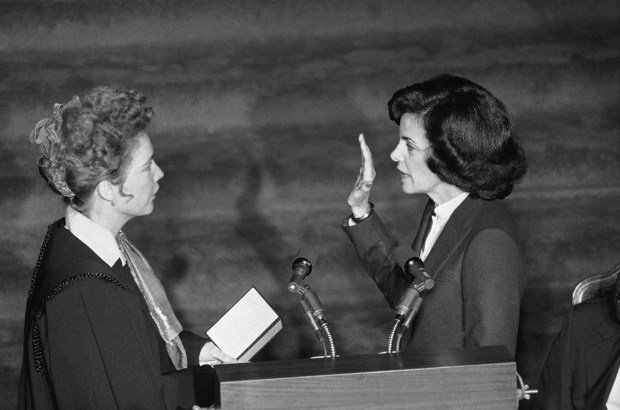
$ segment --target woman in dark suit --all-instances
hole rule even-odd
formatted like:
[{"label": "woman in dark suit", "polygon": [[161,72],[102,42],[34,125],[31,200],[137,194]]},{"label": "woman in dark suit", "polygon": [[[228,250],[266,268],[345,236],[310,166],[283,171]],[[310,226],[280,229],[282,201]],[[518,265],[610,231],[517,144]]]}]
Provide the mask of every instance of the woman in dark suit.
[{"label": "woman in dark suit", "polygon": [[207,339],[183,330],[170,306],[165,291],[146,260],[120,230],[131,218],[151,214],[163,172],[154,160],[154,150],[146,130],[154,111],[145,105],[146,98],[137,92],[99,86],[82,99],[76,97],[64,106],[56,103],[52,117],[38,122],[30,139],[40,147],[39,171],[52,190],[61,197],[66,205],[65,217],[49,225],[33,274],[26,309],[24,351],[18,405],[20,409],[102,409],[125,408],[170,409],[194,405],[194,373],[182,369],[203,363],[234,361]]},{"label": "woman in dark suit", "polygon": [[[487,90],[466,79],[448,75],[442,75],[398,90],[388,104],[390,117],[399,127],[398,143],[390,156],[397,164],[404,192],[408,194],[426,194],[429,199],[422,218],[421,228],[412,247],[424,262],[426,269],[435,282],[435,287],[425,296],[423,305],[415,321],[409,346],[416,349],[505,345],[514,356],[516,349],[520,303],[524,287],[525,277],[514,222],[500,201],[511,193],[515,184],[526,172],[525,155],[512,129],[511,118],[504,105]],[[343,228],[352,241],[367,272],[383,293],[393,309],[410,282],[393,256],[398,244],[387,232],[368,197],[375,177],[371,154],[363,135],[359,136],[363,162],[357,182],[348,199],[353,214],[343,222]],[[427,237],[421,232],[427,220],[431,227]]]}]

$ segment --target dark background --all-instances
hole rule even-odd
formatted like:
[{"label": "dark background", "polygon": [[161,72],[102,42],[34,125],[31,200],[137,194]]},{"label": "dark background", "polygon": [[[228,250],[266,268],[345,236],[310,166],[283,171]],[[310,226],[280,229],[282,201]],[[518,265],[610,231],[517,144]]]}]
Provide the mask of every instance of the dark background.
[{"label": "dark background", "polygon": [[345,202],[361,163],[356,136],[363,131],[374,154],[378,174],[371,200],[398,241],[411,243],[425,199],[403,194],[389,153],[398,140],[397,127],[387,119],[386,102],[397,88],[444,72],[465,76],[489,89],[508,105],[529,159],[529,173],[507,201],[520,227],[528,281],[521,317],[518,368],[528,383],[536,386],[540,365],[570,303],[571,288],[582,277],[611,269],[620,259],[620,153],[619,130],[620,5],[615,1],[273,1],[167,2],[0,1],[0,349],[0,408],[14,407],[21,356],[25,299],[31,274],[47,225],[63,214],[60,199],[44,186],[35,166],[37,153],[27,138],[36,121],[49,114],[55,102],[63,103],[94,85],[107,84],[136,88],[147,95],[157,114],[150,133],[164,177],[153,215],[130,222],[125,229],[158,271],[184,326],[202,333],[251,286],[256,286],[284,319],[285,329],[259,354],[259,361],[320,355],[320,346],[300,313],[296,297],[286,290],[292,259],[302,246],[316,246],[321,253],[307,282],[323,300],[339,355],[385,351],[392,313],[360,265],[353,248],[339,226],[349,210]]}]

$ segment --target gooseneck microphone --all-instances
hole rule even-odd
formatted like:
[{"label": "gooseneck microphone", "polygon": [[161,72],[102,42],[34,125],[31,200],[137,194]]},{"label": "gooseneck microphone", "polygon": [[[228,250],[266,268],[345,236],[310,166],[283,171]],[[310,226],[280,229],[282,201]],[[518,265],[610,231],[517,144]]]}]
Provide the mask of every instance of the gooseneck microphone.
[{"label": "gooseneck microphone", "polygon": [[400,245],[395,252],[395,258],[399,266],[403,267],[404,272],[413,279],[414,286],[417,288],[422,287],[419,291],[424,290],[431,290],[434,286],[434,281],[427,272],[421,259],[415,255],[412,249],[406,245]]},{"label": "gooseneck microphone", "polygon": [[297,254],[292,264],[292,274],[289,280],[288,288],[290,292],[296,293],[301,283],[312,271],[313,266],[311,261],[316,261],[316,253],[311,249],[302,249]]},{"label": "gooseneck microphone", "polygon": [[292,268],[293,271],[287,287],[290,292],[300,295],[299,305],[308,323],[312,326],[319,341],[322,345],[324,352],[324,357],[336,358],[336,351],[332,335],[329,329],[326,316],[325,311],[316,293],[306,284],[302,283],[307,276],[312,272],[313,266],[311,261],[316,261],[317,257],[315,252],[310,249],[301,249],[297,254],[293,261]]},{"label": "gooseneck microphone", "polygon": [[[422,294],[434,287],[434,281],[427,272],[421,259],[417,257],[409,246],[405,245],[400,245],[395,251],[394,255],[398,265],[402,267],[405,273],[412,279],[409,285],[406,289],[396,305],[396,318],[388,342],[388,352],[399,351],[399,345],[403,335],[412,325],[414,319],[422,305],[423,299]],[[396,336],[396,346],[394,350],[394,338]]]}]

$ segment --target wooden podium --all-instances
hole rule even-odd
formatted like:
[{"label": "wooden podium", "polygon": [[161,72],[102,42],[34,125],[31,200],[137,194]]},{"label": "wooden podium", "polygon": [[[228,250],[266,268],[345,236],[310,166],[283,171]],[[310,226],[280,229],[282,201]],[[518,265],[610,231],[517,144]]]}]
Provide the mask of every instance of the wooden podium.
[{"label": "wooden podium", "polygon": [[516,365],[505,347],[486,347],[411,351],[398,354],[375,354],[328,358],[273,361],[219,365],[215,366],[219,390],[218,406],[224,409],[360,408],[447,409],[518,409]]}]

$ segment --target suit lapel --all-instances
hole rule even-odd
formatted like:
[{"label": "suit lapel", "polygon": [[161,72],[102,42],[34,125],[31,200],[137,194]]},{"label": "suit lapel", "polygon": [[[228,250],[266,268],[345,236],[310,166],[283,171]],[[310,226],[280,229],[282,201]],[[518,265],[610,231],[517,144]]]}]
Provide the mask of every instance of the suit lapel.
[{"label": "suit lapel", "polygon": [[431,276],[436,279],[447,262],[459,248],[472,229],[473,221],[473,217],[477,212],[481,205],[480,201],[467,197],[457,208],[450,217],[433,247],[425,260],[425,266]]}]

